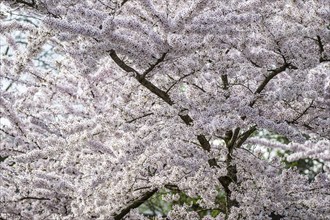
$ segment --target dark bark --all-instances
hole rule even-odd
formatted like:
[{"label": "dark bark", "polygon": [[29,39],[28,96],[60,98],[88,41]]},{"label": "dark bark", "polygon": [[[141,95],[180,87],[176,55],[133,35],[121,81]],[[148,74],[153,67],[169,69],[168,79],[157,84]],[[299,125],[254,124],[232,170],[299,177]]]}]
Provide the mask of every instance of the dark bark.
[{"label": "dark bark", "polygon": [[280,220],[286,216],[279,215],[277,214],[275,214],[273,211],[269,217],[273,220]]},{"label": "dark bark", "polygon": [[119,220],[123,218],[124,218],[124,216],[130,212],[130,210],[138,207],[146,201],[155,194],[158,190],[159,189],[155,189],[146,193],[140,198],[136,200],[132,203],[120,211],[120,213],[114,216],[114,218],[115,220]]}]

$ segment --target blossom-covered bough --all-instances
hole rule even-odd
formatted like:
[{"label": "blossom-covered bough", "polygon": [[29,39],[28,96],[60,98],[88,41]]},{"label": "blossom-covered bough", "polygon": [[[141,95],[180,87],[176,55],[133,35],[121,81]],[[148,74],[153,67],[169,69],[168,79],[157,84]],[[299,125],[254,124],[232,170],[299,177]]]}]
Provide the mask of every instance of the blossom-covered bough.
[{"label": "blossom-covered bough", "polygon": [[[1,61],[0,194],[0,219],[148,219],[147,215],[138,212],[138,208],[158,192],[181,192],[192,198],[198,198],[198,207],[211,211],[218,210],[218,216],[203,216],[189,205],[175,206],[165,215],[156,218],[165,219],[330,219],[330,193],[330,8],[327,0],[286,1],[236,0],[219,1],[213,0],[135,0],[113,1],[91,0],[4,0],[2,7],[0,28],[1,46]],[[311,180],[294,169],[286,169],[276,155],[267,161],[261,152],[251,151],[252,147],[279,149],[292,152],[287,159],[293,161],[307,158],[319,160],[323,170]],[[40,54],[52,45],[57,53],[46,61],[48,67],[38,65]],[[258,137],[258,131],[269,131],[288,140],[289,144]],[[34,17],[28,22],[24,19],[10,19],[6,14],[10,13]],[[27,45],[19,43],[15,37],[18,33],[23,33],[28,41]],[[164,196],[165,200],[176,199],[169,196]],[[218,203],[223,194],[224,204]]]}]

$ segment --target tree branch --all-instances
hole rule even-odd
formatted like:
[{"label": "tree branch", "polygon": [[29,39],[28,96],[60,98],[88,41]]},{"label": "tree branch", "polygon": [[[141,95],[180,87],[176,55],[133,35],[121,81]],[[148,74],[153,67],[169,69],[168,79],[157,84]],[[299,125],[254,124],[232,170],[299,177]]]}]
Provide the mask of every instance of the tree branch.
[{"label": "tree branch", "polygon": [[[259,94],[263,91],[266,86],[274,77],[283,72],[288,68],[292,69],[296,69],[298,68],[291,64],[286,62],[285,58],[283,56],[284,62],[284,64],[280,67],[273,70],[270,70],[271,72],[262,82],[258,87],[254,93],[255,94]],[[254,100],[248,105],[252,108],[256,101],[256,100]]]},{"label": "tree branch", "polygon": [[166,91],[167,94],[178,82],[179,82],[183,79],[195,73],[194,72],[184,75],[174,82]]},{"label": "tree branch", "polygon": [[240,128],[236,128],[234,131],[230,140],[228,143],[228,146],[229,150],[232,150],[234,146],[234,142],[235,143],[237,139],[239,134]]},{"label": "tree branch", "polygon": [[154,69],[159,63],[163,62],[167,53],[164,53],[158,60],[145,71],[144,72],[142,75],[144,77]]},{"label": "tree branch", "polygon": [[136,74],[135,78],[145,87],[150,91],[159,97],[163,100],[170,105],[173,105],[174,103],[170,98],[168,94],[164,91],[160,89],[150,82],[149,80],[145,79],[142,75],[138,74]]},{"label": "tree branch", "polygon": [[46,200],[51,200],[48,198],[38,197],[26,196],[28,197],[23,197],[18,200],[18,201],[29,200],[41,200],[39,201]]},{"label": "tree branch", "polygon": [[298,120],[304,115],[307,113],[307,112],[312,106],[314,102],[314,100],[312,100],[308,107],[300,114],[294,119],[290,121],[287,121],[287,122],[292,124],[293,123],[294,123]]},{"label": "tree branch", "polygon": [[205,93],[206,91],[201,87],[194,83],[192,85],[198,89]]},{"label": "tree branch", "polygon": [[135,77],[138,81],[139,82],[150,91],[162,99],[167,103],[170,105],[172,105],[174,104],[172,100],[170,98],[168,94],[166,94],[166,92],[160,89],[153,84],[137,71],[133,68],[129,66],[119,58],[114,50],[110,50],[110,56],[117,65],[125,71],[128,72],[133,72],[134,74],[134,79]]},{"label": "tree branch", "polygon": [[125,208],[121,210],[119,214],[115,215],[114,218],[115,220],[119,220],[124,218],[126,214],[130,212],[130,210],[138,207],[146,201],[155,194],[158,190],[159,189],[155,189],[151,191],[150,191],[145,194],[140,198],[136,200],[131,204]]},{"label": "tree branch", "polygon": [[260,94],[264,89],[269,82],[271,80],[280,73],[286,70],[289,66],[288,62],[287,64],[286,62],[285,64],[278,68],[273,70],[271,70],[271,74],[268,75],[264,80],[258,87],[256,91],[253,93],[257,94]]},{"label": "tree branch", "polygon": [[125,71],[128,72],[133,72],[138,74],[138,72],[136,70],[129,66],[119,58],[114,50],[110,50],[110,56],[117,65]]},{"label": "tree branch", "polygon": [[319,35],[317,35],[317,43],[319,48],[320,60],[319,58],[320,63],[323,62],[330,61],[330,59],[327,59],[327,58],[323,56],[324,48],[323,44]]},{"label": "tree branch", "polygon": [[223,89],[226,90],[228,89],[229,85],[228,78],[227,74],[223,74],[222,76],[221,74],[221,78],[223,83]]},{"label": "tree branch", "polygon": [[125,122],[130,123],[131,123],[139,119],[141,119],[148,116],[155,114],[151,112],[152,113],[148,113],[138,117],[130,120]]},{"label": "tree branch", "polygon": [[[132,72],[135,74],[134,76],[137,81],[146,88],[164,101],[170,105],[173,105],[174,103],[166,92],[160,89],[153,84],[137,71],[131,67],[129,66],[119,58],[114,50],[110,50],[110,56],[118,66],[127,72]],[[197,138],[203,149],[207,151],[210,151],[210,145],[205,136],[203,135],[198,135]],[[184,121],[186,125],[191,125],[193,121],[193,119],[187,114],[185,115],[179,115],[180,118]]]},{"label": "tree branch", "polygon": [[203,149],[207,151],[210,151],[211,146],[210,146],[209,142],[204,135],[198,135],[197,138],[200,143],[201,144]]},{"label": "tree branch", "polygon": [[235,145],[236,148],[240,147],[257,129],[256,126],[254,126],[252,127],[239,136],[237,141]]},{"label": "tree branch", "polygon": [[121,2],[121,7],[127,2],[129,1],[127,0],[123,0],[122,4]]},{"label": "tree branch", "polygon": [[36,6],[35,0],[33,0],[30,2],[22,0],[15,0],[15,3],[19,3],[24,4],[30,7],[35,8]]}]

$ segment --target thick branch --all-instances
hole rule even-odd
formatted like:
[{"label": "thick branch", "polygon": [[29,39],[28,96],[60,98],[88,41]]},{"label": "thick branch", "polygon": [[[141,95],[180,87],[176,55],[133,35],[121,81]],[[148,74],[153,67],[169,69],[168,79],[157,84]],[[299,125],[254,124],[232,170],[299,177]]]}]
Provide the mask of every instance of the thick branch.
[{"label": "thick branch", "polygon": [[271,80],[280,73],[286,70],[289,66],[288,62],[287,64],[286,62],[284,65],[276,69],[272,70],[271,69],[271,74],[269,74],[259,86],[255,92],[255,94],[260,94],[269,82]]},{"label": "thick branch", "polygon": [[121,7],[122,6],[129,0],[125,0],[121,3]]},{"label": "thick branch", "polygon": [[189,115],[179,115],[180,118],[184,121],[186,125],[190,125],[194,122],[193,121]]},{"label": "thick branch", "polygon": [[136,74],[135,78],[141,83],[140,84],[147,88],[148,90],[155,94],[162,99],[167,103],[170,105],[173,105],[174,103],[170,98],[168,94],[164,91],[160,89],[153,84],[148,80],[141,75],[140,74]]},{"label": "thick branch", "polygon": [[236,183],[237,181],[237,168],[235,164],[232,164],[233,159],[232,154],[234,148],[239,148],[244,142],[256,129],[256,127],[254,126],[239,136],[240,128],[237,128],[233,131],[230,130],[226,132],[224,139],[225,140],[228,151],[226,161],[227,175],[219,178],[219,181],[224,189],[224,190],[226,194],[226,218],[227,220],[229,215],[232,207],[237,207],[240,205],[239,204],[235,199],[231,199],[231,193],[230,187],[229,187],[231,183]]},{"label": "thick branch", "polygon": [[228,78],[227,74],[223,74],[222,76],[221,74],[221,78],[223,83],[223,89],[226,90],[228,89],[229,85]]},{"label": "thick branch", "polygon": [[233,150],[234,144],[235,143],[237,139],[239,134],[240,128],[236,128],[234,131],[230,140],[228,143],[228,148],[231,152]]},{"label": "thick branch", "polygon": [[327,58],[323,56],[324,48],[323,44],[321,40],[320,36],[317,36],[317,42],[319,49],[320,58],[319,61],[322,62],[330,61],[330,59],[327,59]]},{"label": "thick branch", "polygon": [[155,194],[158,190],[159,189],[155,189],[151,191],[150,191],[145,194],[140,198],[136,200],[131,204],[122,210],[121,211],[120,213],[115,216],[114,217],[115,220],[118,220],[123,219],[126,214],[130,212],[130,210],[138,207],[146,201]]},{"label": "thick branch", "polygon": [[129,66],[123,61],[119,58],[114,50],[111,50],[110,52],[110,56],[117,65],[125,71],[128,72],[132,72],[134,73],[134,77],[138,80],[138,82],[145,87],[150,91],[162,99],[167,103],[170,105],[172,105],[174,104],[170,98],[168,94],[166,94],[166,92],[160,89],[153,84],[137,71],[131,67]]},{"label": "thick branch", "polygon": [[254,133],[257,129],[256,126],[251,127],[249,130],[246,131],[238,137],[238,140],[236,142],[235,147],[238,148]]},{"label": "thick branch", "polygon": [[209,142],[205,137],[204,135],[198,135],[197,138],[200,143],[201,144],[203,149],[207,151],[210,151],[211,146],[210,146]]},{"label": "thick branch", "polygon": [[114,50],[110,50],[110,56],[117,65],[125,71],[128,72],[133,72],[138,74],[138,72],[136,70],[129,66],[119,58]]},{"label": "thick branch", "polygon": [[285,216],[277,214],[276,215],[273,211],[269,216],[272,220],[280,220],[285,217]]},{"label": "thick branch", "polygon": [[233,201],[231,198],[231,192],[230,187],[229,187],[231,183],[236,183],[237,181],[237,170],[236,165],[233,165],[232,162],[233,159],[231,154],[229,153],[228,152],[226,160],[227,170],[227,175],[225,176],[219,177],[219,179],[218,179],[224,190],[226,194],[226,219],[227,219],[230,213],[230,211],[233,206],[237,207],[239,206],[238,202],[234,199]]}]

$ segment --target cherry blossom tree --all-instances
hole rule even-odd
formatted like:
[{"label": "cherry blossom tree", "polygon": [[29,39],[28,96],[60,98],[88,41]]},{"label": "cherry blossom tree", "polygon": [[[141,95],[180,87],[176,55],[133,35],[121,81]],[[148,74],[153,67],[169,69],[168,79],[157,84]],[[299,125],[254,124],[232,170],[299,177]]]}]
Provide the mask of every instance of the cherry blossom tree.
[{"label": "cherry blossom tree", "polygon": [[[6,0],[2,3],[0,28],[1,46],[1,64],[0,191],[0,219],[194,219],[330,219],[330,25],[330,8],[327,0],[287,0],[272,1],[250,0],[245,1],[231,0],[222,1],[208,0],[125,0],[121,1],[85,0]],[[265,159],[263,149],[278,149],[291,153],[286,159],[290,162],[306,159],[318,161],[322,166],[321,172],[311,179],[292,168],[288,169],[275,154]],[[156,217],[139,212],[139,208],[160,192],[164,192],[163,201],[175,203],[170,211]],[[37,62],[47,48],[54,48],[55,56],[45,56],[47,67]],[[262,138],[259,134],[265,131],[286,139],[285,143],[278,140]],[[8,19],[9,12],[34,17],[29,20]],[[176,203],[181,194],[193,199],[194,203]],[[17,33],[24,34],[27,44],[18,44]]]}]

